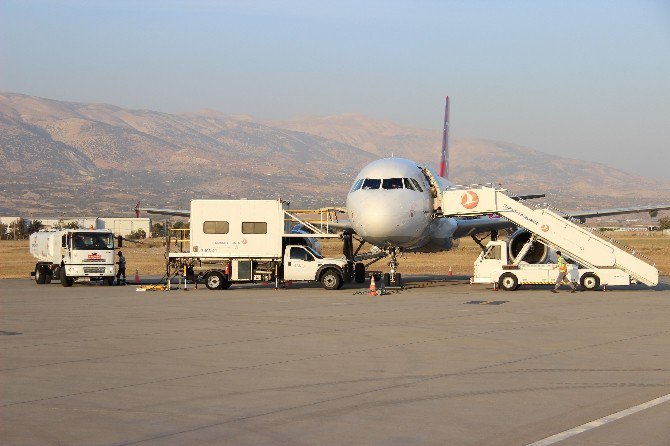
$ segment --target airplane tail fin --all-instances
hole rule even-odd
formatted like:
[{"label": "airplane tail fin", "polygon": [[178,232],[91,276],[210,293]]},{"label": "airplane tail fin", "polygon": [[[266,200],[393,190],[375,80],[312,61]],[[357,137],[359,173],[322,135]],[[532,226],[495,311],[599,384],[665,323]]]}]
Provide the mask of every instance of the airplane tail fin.
[{"label": "airplane tail fin", "polygon": [[443,131],[442,148],[440,164],[439,173],[440,177],[448,179],[449,175],[449,152],[448,148],[449,132],[449,96],[446,97],[445,109],[444,124]]}]

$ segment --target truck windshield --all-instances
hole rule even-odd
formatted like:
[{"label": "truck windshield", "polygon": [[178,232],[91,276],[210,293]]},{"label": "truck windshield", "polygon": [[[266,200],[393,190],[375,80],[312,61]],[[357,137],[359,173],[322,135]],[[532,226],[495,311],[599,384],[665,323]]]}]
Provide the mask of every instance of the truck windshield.
[{"label": "truck windshield", "polygon": [[324,257],[320,254],[315,250],[311,247],[305,247],[308,251],[314,255],[317,259],[321,259]]},{"label": "truck windshield", "polygon": [[72,250],[104,250],[113,249],[113,237],[111,233],[96,233],[78,232],[73,234],[72,239]]}]

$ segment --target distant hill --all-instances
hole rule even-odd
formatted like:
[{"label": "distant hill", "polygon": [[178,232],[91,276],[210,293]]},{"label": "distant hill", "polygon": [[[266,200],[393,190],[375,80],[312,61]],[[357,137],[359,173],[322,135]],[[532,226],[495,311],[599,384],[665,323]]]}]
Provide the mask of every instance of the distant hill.
[{"label": "distant hill", "polygon": [[[64,102],[11,93],[0,93],[0,207],[4,213],[104,213],[127,214],[136,201],[153,206],[187,207],[190,198],[283,198],[301,206],[341,205],[354,176],[363,165],[382,156],[401,156],[434,166],[439,156],[441,132],[406,127],[356,114],[298,118],[286,121],[262,122],[247,116],[231,116],[209,110],[191,113],[171,114],[147,110],[128,110],[111,105]],[[452,180],[459,183],[499,182],[516,193],[547,192],[551,202],[567,209],[604,207],[653,202],[670,202],[670,183],[648,180],[599,164],[558,157],[512,144],[474,139],[453,141],[451,153]]]}]

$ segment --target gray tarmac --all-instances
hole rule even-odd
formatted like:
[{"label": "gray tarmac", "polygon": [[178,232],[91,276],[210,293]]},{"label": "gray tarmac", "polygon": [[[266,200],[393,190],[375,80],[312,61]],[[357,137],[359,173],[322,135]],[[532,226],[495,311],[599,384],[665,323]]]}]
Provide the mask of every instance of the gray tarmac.
[{"label": "gray tarmac", "polygon": [[[407,291],[372,298],[351,287],[332,292],[308,285],[279,290],[258,286],[235,287],[224,291],[137,292],[135,286],[106,287],[94,285],[37,285],[28,279],[0,280],[0,438],[2,445],[258,445],[415,445],[526,445],[670,393],[670,281],[666,276],[656,289],[637,287],[598,292],[551,294],[547,288],[521,289],[515,292],[496,292],[482,285],[468,285],[464,277],[430,283],[427,278],[412,278]],[[670,445],[670,401],[560,441],[560,445]]]}]

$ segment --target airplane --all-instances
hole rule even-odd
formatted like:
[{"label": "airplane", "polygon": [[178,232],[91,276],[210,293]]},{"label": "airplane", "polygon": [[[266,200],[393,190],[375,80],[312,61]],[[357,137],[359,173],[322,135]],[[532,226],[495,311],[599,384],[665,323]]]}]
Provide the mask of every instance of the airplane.
[{"label": "airplane", "polygon": [[[390,257],[388,282],[399,285],[398,265],[397,256],[403,252],[432,253],[449,250],[457,246],[461,238],[470,236],[483,248],[481,241],[486,237],[497,238],[499,230],[508,230],[510,256],[513,260],[532,235],[528,232],[517,228],[510,222],[498,216],[474,217],[450,217],[442,214],[439,197],[441,192],[455,185],[448,180],[448,130],[449,98],[447,97],[445,115],[440,174],[409,159],[392,157],[375,160],[364,167],[355,178],[353,184],[346,197],[346,213],[348,221],[328,223],[330,228],[342,231],[345,242],[344,253],[354,266],[355,281],[361,283],[365,280],[365,268],[382,258]],[[567,213],[566,217],[584,221],[588,218],[609,215],[615,215],[647,211],[654,217],[659,210],[670,209],[670,205],[642,206]],[[544,263],[550,255],[549,248],[539,243],[534,243],[523,259],[529,263]],[[190,216],[189,211],[135,207],[138,211],[167,215]],[[544,193],[512,197],[519,200],[525,200],[544,197]],[[359,254],[365,244],[372,245],[369,253]],[[359,242],[358,248],[353,249],[353,238]]]}]

